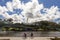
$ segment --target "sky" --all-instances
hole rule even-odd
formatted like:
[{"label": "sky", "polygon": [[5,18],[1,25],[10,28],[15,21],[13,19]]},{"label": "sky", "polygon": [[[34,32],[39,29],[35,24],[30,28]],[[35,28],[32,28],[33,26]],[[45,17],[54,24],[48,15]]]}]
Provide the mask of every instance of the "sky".
[{"label": "sky", "polygon": [[[33,21],[35,22],[35,21],[40,21],[44,19],[44,20],[48,20],[48,21],[56,21],[57,22],[57,20],[60,18],[59,12],[60,13],[60,0],[0,0],[0,18],[6,18],[7,20],[8,18],[12,18],[14,20],[14,23],[16,20],[19,20],[17,22],[26,22],[27,20],[26,19],[27,17],[29,17],[29,21],[31,20],[31,22],[28,22],[31,23]],[[30,15],[33,15],[33,17],[31,18],[31,16]],[[31,10],[33,10],[31,11]],[[34,11],[32,12],[32,11]],[[36,6],[36,7],[35,6]],[[34,7],[35,7],[35,8]],[[38,15],[38,16],[37,16]],[[35,21],[34,21],[35,20]]]},{"label": "sky", "polygon": [[54,6],[58,6],[60,9],[60,0],[39,0],[39,2],[43,3],[45,7],[49,7],[48,8],[54,5]]},{"label": "sky", "polygon": [[[60,9],[60,0],[37,0],[40,2],[38,3],[43,3],[45,7],[49,7],[48,8],[52,6],[53,5],[58,6]],[[6,4],[6,2],[11,1],[13,0],[0,0],[0,4],[1,6],[5,6]],[[23,2],[24,1],[24,3],[29,2],[31,0],[20,0]]]}]

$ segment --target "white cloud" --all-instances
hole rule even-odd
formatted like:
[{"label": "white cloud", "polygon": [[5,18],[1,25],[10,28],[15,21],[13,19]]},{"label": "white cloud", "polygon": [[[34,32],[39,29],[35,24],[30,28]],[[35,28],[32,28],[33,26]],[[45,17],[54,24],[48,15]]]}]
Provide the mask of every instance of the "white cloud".
[{"label": "white cloud", "polygon": [[9,11],[13,12],[13,7],[11,2],[7,2],[6,5],[6,6],[8,10]]},{"label": "white cloud", "polygon": [[5,6],[1,7],[3,6],[0,6],[0,15],[1,15],[6,18],[9,18],[9,14],[5,11],[8,11],[6,7]]},{"label": "white cloud", "polygon": [[19,0],[12,0],[12,4],[13,8],[17,9],[21,9],[21,1]]},{"label": "white cloud", "polygon": [[[31,1],[26,3],[22,2],[19,0],[12,0],[12,2],[10,2],[10,1],[6,3],[6,6],[0,6],[0,15],[2,15],[6,18],[8,18],[6,19],[12,18],[14,23],[20,23],[25,22],[26,24],[27,20],[28,17],[28,23],[30,23],[40,21],[45,20],[49,21],[54,20],[58,18],[60,18],[60,12],[58,7],[56,6],[52,6],[49,8],[44,8],[44,5],[43,4],[39,4],[38,1],[39,0],[31,0]],[[13,9],[19,9],[23,10],[18,16],[17,12],[16,14],[9,15],[7,12],[7,11],[14,12]],[[45,11],[45,14],[42,14],[41,12],[42,8],[44,13]],[[24,20],[23,21],[23,19],[24,19]]]}]

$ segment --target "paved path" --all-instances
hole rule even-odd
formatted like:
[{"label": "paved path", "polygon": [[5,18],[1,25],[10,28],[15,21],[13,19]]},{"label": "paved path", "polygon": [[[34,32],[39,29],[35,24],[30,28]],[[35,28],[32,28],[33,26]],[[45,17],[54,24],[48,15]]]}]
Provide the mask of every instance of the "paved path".
[{"label": "paved path", "polygon": [[[19,37],[0,37],[1,40],[3,39],[7,40],[5,39],[16,40],[50,40],[51,37],[36,37],[32,38],[28,37],[27,38]],[[53,38],[53,37],[52,36],[52,38]]]},{"label": "paved path", "polygon": [[56,37],[54,36],[59,37],[60,37],[60,32],[7,32],[9,33],[0,34],[0,38],[1,36],[5,36],[8,37],[6,36],[11,37],[24,37],[24,33],[26,33],[27,37],[31,37],[31,33],[33,33],[33,37]]}]

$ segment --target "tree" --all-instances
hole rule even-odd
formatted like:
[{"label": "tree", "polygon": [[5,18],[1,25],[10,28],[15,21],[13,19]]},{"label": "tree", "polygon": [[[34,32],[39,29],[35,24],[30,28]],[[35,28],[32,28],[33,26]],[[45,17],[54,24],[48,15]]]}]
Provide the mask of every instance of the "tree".
[{"label": "tree", "polygon": [[4,26],[6,24],[2,21],[0,21],[0,27]]},{"label": "tree", "polygon": [[14,20],[10,18],[11,19],[9,19],[6,21],[12,22]]},{"label": "tree", "polygon": [[10,23],[12,23],[13,19],[11,18],[10,18],[6,20]]},{"label": "tree", "polygon": [[1,22],[3,20],[1,19],[0,19]]}]

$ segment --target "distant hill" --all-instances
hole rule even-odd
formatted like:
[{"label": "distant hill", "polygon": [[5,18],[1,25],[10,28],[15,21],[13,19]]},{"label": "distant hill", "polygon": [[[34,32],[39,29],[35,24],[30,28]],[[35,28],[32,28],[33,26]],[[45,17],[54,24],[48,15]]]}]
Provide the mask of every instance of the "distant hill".
[{"label": "distant hill", "polygon": [[45,21],[33,22],[35,23],[28,24],[20,23],[22,24],[18,23],[14,23],[13,25],[13,23],[8,21],[4,21],[0,20],[0,28],[5,28],[3,27],[8,28],[6,27],[11,28],[22,28],[24,30],[36,30],[34,31],[41,30],[46,30],[44,31],[49,30],[53,30],[60,31],[60,24],[54,23],[56,22]]}]

